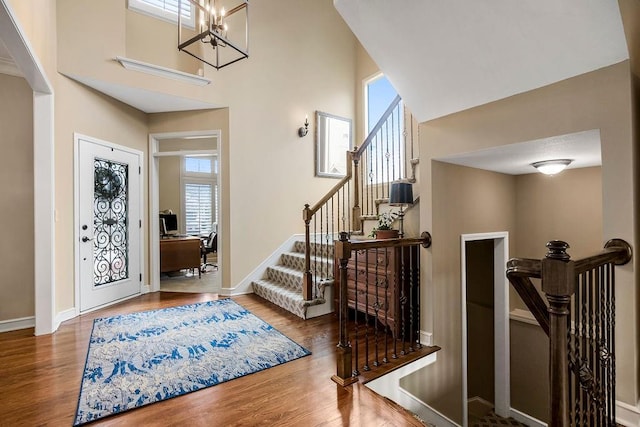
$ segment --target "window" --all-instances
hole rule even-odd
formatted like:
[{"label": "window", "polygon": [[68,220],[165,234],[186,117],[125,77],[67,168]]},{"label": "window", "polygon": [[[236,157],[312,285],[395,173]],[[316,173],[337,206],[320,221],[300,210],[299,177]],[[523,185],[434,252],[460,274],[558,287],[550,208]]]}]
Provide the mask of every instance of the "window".
[{"label": "window", "polygon": [[[375,184],[390,182],[403,177],[405,164],[404,159],[405,148],[400,124],[404,124],[402,101],[392,114],[391,125],[383,130],[381,138],[373,138],[370,148],[371,159],[367,182]],[[369,135],[391,103],[398,94],[389,81],[384,75],[380,74],[365,82],[365,117],[366,135]],[[386,160],[376,162],[376,159],[390,159],[388,164]]]},{"label": "window", "polygon": [[[129,9],[170,22],[177,23],[177,16],[179,4],[179,0],[128,0]],[[182,24],[190,28],[195,28],[195,11],[189,0],[182,0],[181,6]]]},{"label": "window", "polygon": [[212,223],[218,223],[218,189],[217,182],[218,162],[215,156],[184,156],[182,177],[183,209],[184,224],[186,234],[197,235],[208,235],[212,230]]}]

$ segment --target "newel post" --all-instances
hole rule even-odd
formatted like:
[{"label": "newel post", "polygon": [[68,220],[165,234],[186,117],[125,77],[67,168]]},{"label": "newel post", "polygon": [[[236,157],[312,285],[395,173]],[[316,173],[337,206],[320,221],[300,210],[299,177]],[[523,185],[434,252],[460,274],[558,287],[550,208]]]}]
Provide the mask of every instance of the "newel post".
[{"label": "newel post", "polygon": [[541,263],[542,289],[545,293],[549,303],[548,307],[550,328],[549,336],[550,348],[549,372],[551,393],[550,408],[550,425],[561,427],[569,427],[569,372],[567,336],[568,330],[568,317],[570,313],[570,299],[575,290],[575,265],[566,251],[569,247],[568,243],[557,240],[547,242],[548,253]]},{"label": "newel post", "polygon": [[357,152],[357,146],[352,153],[350,151],[351,159],[353,166],[354,193],[354,201],[352,211],[352,217],[353,221],[352,228],[353,231],[362,231],[361,208],[359,204],[360,198],[360,175],[359,168],[360,156]]},{"label": "newel post", "polygon": [[303,299],[306,301],[310,300],[312,296],[312,284],[313,280],[311,270],[311,253],[310,230],[310,224],[312,216],[309,204],[305,204],[305,207],[303,211],[303,219],[305,223],[305,267],[303,275],[303,285],[302,289],[303,295]]},{"label": "newel post", "polygon": [[352,348],[348,336],[347,328],[348,320],[347,291],[347,265],[348,261],[351,256],[351,244],[348,239],[348,232],[340,232],[340,236],[339,240],[335,242],[335,253],[340,265],[339,296],[339,342],[337,346],[337,374],[332,376],[332,380],[342,386],[347,386],[359,380],[352,375]]}]

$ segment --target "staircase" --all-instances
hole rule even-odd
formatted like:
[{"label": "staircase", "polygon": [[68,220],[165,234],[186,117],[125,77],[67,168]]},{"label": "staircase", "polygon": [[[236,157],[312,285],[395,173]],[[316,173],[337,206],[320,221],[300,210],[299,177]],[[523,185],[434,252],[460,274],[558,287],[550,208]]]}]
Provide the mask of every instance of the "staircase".
[{"label": "staircase", "polygon": [[361,146],[345,153],[347,160],[347,173],[316,205],[306,205],[302,215],[305,222],[305,240],[296,242],[291,250],[280,255],[279,264],[267,267],[262,279],[251,281],[254,293],[304,319],[332,312],[334,304],[333,294],[334,260],[333,241],[337,240],[340,232],[363,236],[372,226],[365,226],[366,221],[377,221],[381,206],[389,202],[391,182],[399,180],[415,183],[418,160],[418,148],[414,141],[418,128],[413,117],[404,107],[401,99],[398,95],[390,104]]},{"label": "staircase", "polygon": [[254,293],[267,300],[304,319],[318,316],[332,311],[333,259],[334,253],[332,244],[311,244],[312,263],[318,266],[314,280],[314,289],[313,298],[309,300],[304,299],[302,293],[303,278],[305,269],[305,241],[296,241],[291,251],[283,253],[280,257],[278,264],[267,267],[264,278],[253,281],[252,285]]}]

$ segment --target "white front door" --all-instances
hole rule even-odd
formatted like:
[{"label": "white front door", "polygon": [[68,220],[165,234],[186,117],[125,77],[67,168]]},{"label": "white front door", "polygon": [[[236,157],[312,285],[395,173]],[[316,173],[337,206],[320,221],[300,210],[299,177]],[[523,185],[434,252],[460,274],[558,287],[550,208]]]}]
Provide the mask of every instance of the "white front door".
[{"label": "white front door", "polygon": [[141,177],[141,153],[78,135],[77,140],[77,211],[78,216],[77,245],[79,281],[80,311],[86,311],[140,293],[141,287],[141,261],[140,257],[141,233],[140,185]]}]

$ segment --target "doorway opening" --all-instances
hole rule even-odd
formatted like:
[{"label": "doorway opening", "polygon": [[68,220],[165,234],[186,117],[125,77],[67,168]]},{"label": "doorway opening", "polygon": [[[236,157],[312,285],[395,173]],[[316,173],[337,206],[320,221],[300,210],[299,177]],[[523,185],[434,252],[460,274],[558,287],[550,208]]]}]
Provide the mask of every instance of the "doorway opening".
[{"label": "doorway opening", "polygon": [[150,248],[151,260],[150,291],[204,292],[215,293],[220,292],[222,269],[222,241],[222,195],[221,132],[217,130],[154,134],[150,135],[150,199],[149,222],[151,231]]},{"label": "doorway opening", "polygon": [[508,232],[503,232],[490,233],[466,234],[461,236],[462,336],[463,426],[470,426],[470,418],[478,417],[482,419],[483,412],[493,410],[498,416],[506,418],[511,417],[510,402],[509,375],[510,360],[509,353],[509,285],[505,274],[506,264],[508,260]]}]

